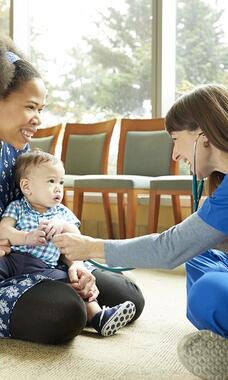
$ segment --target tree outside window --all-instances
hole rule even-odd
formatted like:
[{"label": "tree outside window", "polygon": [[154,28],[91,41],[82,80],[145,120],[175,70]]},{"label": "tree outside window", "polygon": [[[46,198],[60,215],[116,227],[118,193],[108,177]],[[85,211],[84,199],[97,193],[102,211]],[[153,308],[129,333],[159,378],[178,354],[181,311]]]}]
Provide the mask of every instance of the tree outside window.
[{"label": "tree outside window", "polygon": [[[79,1],[71,0],[55,2],[54,10],[52,0],[45,0],[46,12],[40,13],[40,3],[36,0],[29,0],[31,33],[31,53],[33,62],[43,71],[49,89],[47,117],[45,122],[53,123],[63,121],[91,122],[113,117],[131,117],[148,118],[153,116],[152,103],[152,46],[153,42],[152,29],[152,0],[119,0],[115,2],[108,0],[89,0]],[[228,84],[228,40],[225,28],[224,14],[228,8],[226,1],[220,0],[170,0],[177,9],[176,28],[176,97],[197,85],[212,82]],[[118,136],[115,134],[111,150],[114,163],[117,149]],[[182,165],[181,171],[186,173],[186,168]],[[224,9],[219,5],[223,2]],[[51,11],[54,17],[50,18]]]},{"label": "tree outside window", "polygon": [[1,34],[4,35],[9,35],[10,33],[10,0],[0,0],[0,24]]}]

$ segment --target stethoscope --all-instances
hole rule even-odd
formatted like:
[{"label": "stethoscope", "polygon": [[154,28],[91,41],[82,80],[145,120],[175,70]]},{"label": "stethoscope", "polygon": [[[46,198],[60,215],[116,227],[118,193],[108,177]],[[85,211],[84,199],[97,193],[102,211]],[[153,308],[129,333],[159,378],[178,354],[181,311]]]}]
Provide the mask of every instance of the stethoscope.
[{"label": "stethoscope", "polygon": [[[192,185],[193,205],[193,212],[196,212],[198,208],[200,199],[201,199],[202,193],[203,192],[204,180],[197,180],[196,167],[196,153],[197,143],[199,139],[199,138],[203,133],[202,131],[198,136],[194,143],[193,150],[193,166]],[[98,268],[101,269],[108,271],[115,272],[113,273],[118,273],[135,269],[136,268],[120,267],[110,267],[106,264],[102,264],[92,259],[88,259],[90,260],[86,260]]]},{"label": "stethoscope", "polygon": [[196,150],[198,141],[203,132],[201,132],[198,136],[194,143],[193,150],[193,168],[192,183],[192,187],[193,205],[193,212],[196,212],[198,208],[200,199],[201,199],[202,194],[204,185],[204,180],[197,180],[196,167]]}]

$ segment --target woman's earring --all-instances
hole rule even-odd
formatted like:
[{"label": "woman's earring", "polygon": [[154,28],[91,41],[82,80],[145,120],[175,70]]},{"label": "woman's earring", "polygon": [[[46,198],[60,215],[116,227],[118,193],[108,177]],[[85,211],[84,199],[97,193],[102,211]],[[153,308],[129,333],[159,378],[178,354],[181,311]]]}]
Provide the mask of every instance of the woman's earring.
[{"label": "woman's earring", "polygon": [[209,142],[208,141],[204,141],[203,144],[203,145],[206,149],[209,145]]}]

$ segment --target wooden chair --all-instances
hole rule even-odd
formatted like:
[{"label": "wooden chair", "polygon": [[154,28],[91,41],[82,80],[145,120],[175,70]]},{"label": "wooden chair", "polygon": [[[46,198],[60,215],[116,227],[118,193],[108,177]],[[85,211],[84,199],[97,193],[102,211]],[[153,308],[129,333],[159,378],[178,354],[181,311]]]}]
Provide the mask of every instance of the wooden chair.
[{"label": "wooden chair", "polygon": [[174,215],[174,220],[176,225],[182,221],[181,209],[180,202],[177,197],[181,195],[186,195],[190,196],[191,204],[191,209],[193,209],[192,184],[192,175],[170,175],[168,176],[163,176],[154,178],[150,183],[149,198],[148,223],[148,233],[152,233],[157,232],[159,215],[160,205],[160,199],[161,195],[171,195]]},{"label": "wooden chair", "polygon": [[[164,118],[158,119],[122,119],[117,162],[117,175],[93,176],[86,176],[75,181],[74,200],[74,209],[77,210],[81,192],[101,192],[104,194],[117,193],[118,213],[120,234],[120,238],[129,238],[135,236],[137,201],[138,194],[149,194],[153,178],[163,175],[178,174],[178,164],[172,160],[172,140],[165,130],[164,123]],[[173,195],[172,200],[176,224],[180,221],[179,209],[180,210],[178,195]],[[125,222],[124,194],[127,194],[127,211],[126,224]],[[158,205],[158,195],[156,199]]]},{"label": "wooden chair", "polygon": [[44,151],[53,154],[57,153],[56,152],[56,147],[59,137],[62,126],[62,124],[46,128],[39,128],[33,137],[32,140],[30,144],[31,149],[38,148]]},{"label": "wooden chair", "polygon": [[[67,123],[65,129],[63,138],[61,159],[63,161],[66,173],[64,183],[64,193],[65,195],[63,201],[65,203],[66,190],[74,190],[74,185],[75,179],[85,178],[83,177],[89,174],[102,175],[106,174],[108,170],[108,161],[110,142],[116,119],[115,119],[94,123],[87,124],[77,123]],[[108,194],[104,192],[103,197],[103,201],[107,228],[109,237],[112,238],[113,234],[111,216],[111,212]],[[77,207],[74,207],[74,211],[78,218],[81,219],[83,206],[84,190],[77,194]]]}]

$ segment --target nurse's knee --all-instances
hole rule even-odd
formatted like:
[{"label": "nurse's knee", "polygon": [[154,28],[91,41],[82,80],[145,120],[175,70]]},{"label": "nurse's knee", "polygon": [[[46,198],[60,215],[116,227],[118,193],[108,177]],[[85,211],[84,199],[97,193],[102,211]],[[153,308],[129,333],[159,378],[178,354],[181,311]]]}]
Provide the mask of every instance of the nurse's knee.
[{"label": "nurse's knee", "polygon": [[194,284],[191,288],[188,295],[187,306],[187,315],[188,319],[193,320],[206,320],[209,310],[212,312],[216,312],[224,302],[224,296],[228,289],[224,289],[223,283],[220,278],[221,272],[210,272],[205,274],[198,280]]}]

